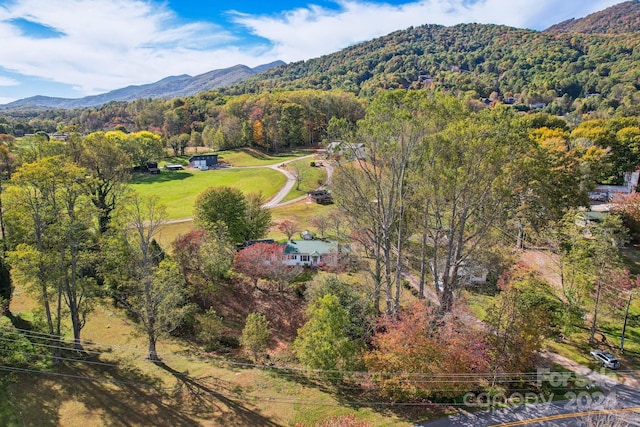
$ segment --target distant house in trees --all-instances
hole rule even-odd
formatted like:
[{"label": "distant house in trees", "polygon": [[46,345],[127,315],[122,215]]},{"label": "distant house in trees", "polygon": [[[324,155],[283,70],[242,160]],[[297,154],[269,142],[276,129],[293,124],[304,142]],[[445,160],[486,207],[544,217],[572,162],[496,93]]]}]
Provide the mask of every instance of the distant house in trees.
[{"label": "distant house in trees", "polygon": [[195,168],[202,170],[207,170],[216,167],[218,164],[218,154],[202,154],[200,155],[196,155],[192,156],[189,160],[189,166]]},{"label": "distant house in trees", "polygon": [[588,227],[592,225],[601,223],[608,214],[608,212],[598,211],[581,211],[576,214],[575,224],[581,227]]},{"label": "distant house in trees", "polygon": [[69,137],[69,133],[59,133],[57,132],[49,135],[51,139],[53,139],[61,141],[67,141]]},{"label": "distant house in trees", "polygon": [[592,201],[610,201],[616,194],[624,195],[628,195],[636,192],[640,176],[640,171],[637,170],[633,172],[625,172],[624,177],[624,185],[598,185],[593,192],[589,193],[589,196]]},{"label": "distant house in trees", "polygon": [[328,144],[327,149],[327,154],[330,155],[343,156],[349,158],[362,159],[366,158],[366,154],[365,145],[362,143],[351,143],[343,141],[335,141]]},{"label": "distant house in trees", "polygon": [[336,263],[339,252],[348,252],[348,246],[332,241],[324,240],[293,240],[286,243],[286,247],[284,252],[285,256],[285,263],[292,266],[296,265],[305,266],[317,266],[323,264],[331,265]]}]

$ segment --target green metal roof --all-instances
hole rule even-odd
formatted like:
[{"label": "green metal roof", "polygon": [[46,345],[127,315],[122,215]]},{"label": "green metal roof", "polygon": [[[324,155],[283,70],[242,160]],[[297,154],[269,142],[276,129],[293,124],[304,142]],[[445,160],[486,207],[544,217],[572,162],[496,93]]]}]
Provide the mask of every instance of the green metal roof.
[{"label": "green metal roof", "polygon": [[333,250],[337,250],[338,246],[337,242],[318,240],[293,240],[286,243],[285,254],[319,255],[330,253]]}]

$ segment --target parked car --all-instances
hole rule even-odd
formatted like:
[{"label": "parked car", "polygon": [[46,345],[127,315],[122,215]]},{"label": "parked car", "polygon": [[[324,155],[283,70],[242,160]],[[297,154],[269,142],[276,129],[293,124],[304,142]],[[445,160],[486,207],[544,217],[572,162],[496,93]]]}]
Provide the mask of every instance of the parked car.
[{"label": "parked car", "polygon": [[598,350],[594,350],[589,353],[603,366],[612,369],[618,369],[620,366],[620,364],[616,357],[612,354],[604,351]]}]

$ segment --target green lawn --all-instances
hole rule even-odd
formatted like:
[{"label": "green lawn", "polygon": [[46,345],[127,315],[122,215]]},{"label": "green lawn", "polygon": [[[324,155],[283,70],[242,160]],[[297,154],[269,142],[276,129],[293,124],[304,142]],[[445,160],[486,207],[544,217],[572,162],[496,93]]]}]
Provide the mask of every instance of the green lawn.
[{"label": "green lawn", "polygon": [[[270,231],[268,237],[278,241],[286,241],[286,235],[277,229],[277,224],[286,219],[294,221],[298,224],[300,231],[309,230],[317,235],[319,233],[311,223],[311,219],[316,216],[322,215],[326,216],[336,209],[334,205],[322,205],[304,200],[296,203],[271,209],[272,215],[272,220],[274,225]],[[335,238],[333,229],[329,228],[326,232],[326,238]],[[299,238],[298,234],[295,238]]]},{"label": "green lawn", "polygon": [[311,167],[310,162],[318,160],[314,158],[305,158],[286,165],[289,171],[295,174],[295,169],[296,167],[301,174],[302,180],[298,189],[296,185],[283,200],[285,201],[294,199],[316,189],[326,181],[327,177],[326,169],[322,167]]},{"label": "green lawn", "polygon": [[261,192],[265,198],[272,197],[285,183],[286,179],[284,175],[268,168],[242,169],[229,168],[205,171],[163,171],[157,175],[139,175],[134,177],[131,188],[142,195],[155,195],[159,197],[160,203],[166,206],[168,218],[173,219],[184,218],[192,216],[195,199],[204,190],[213,186],[230,186],[238,188],[246,194]]}]

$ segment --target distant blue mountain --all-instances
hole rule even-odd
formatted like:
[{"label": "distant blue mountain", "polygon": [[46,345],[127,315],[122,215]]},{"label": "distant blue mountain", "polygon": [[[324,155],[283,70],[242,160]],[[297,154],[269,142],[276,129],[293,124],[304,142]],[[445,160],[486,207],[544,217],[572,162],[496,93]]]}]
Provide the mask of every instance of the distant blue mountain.
[{"label": "distant blue mountain", "polygon": [[244,65],[238,65],[223,69],[215,70],[195,76],[184,75],[167,77],[154,83],[142,85],[134,85],[112,91],[102,94],[73,99],[42,96],[35,96],[14,101],[0,106],[0,110],[27,110],[50,109],[67,109],[91,107],[99,106],[114,101],[130,101],[146,98],[162,98],[166,99],[190,96],[205,91],[228,86],[277,66],[284,65],[283,60],[270,63],[251,68]]}]

